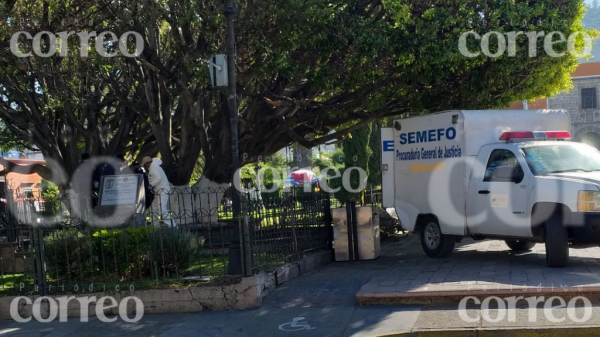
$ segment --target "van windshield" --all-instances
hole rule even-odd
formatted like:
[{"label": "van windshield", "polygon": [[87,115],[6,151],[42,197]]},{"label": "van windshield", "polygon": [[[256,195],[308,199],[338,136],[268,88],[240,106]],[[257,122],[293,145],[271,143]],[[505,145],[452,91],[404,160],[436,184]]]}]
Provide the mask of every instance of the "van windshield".
[{"label": "van windshield", "polygon": [[566,144],[538,146],[534,146],[522,148],[529,167],[534,175],[543,175],[570,172],[585,172],[600,171],[600,151],[590,146],[583,144],[575,144]]}]

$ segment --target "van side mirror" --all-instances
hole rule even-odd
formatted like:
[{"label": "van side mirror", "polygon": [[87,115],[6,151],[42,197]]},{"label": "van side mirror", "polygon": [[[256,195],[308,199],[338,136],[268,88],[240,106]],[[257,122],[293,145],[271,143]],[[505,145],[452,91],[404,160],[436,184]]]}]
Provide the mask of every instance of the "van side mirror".
[{"label": "van side mirror", "polygon": [[516,168],[507,166],[505,167],[501,167],[497,169],[494,175],[494,181],[501,181],[519,183],[523,180],[524,176],[524,172]]}]

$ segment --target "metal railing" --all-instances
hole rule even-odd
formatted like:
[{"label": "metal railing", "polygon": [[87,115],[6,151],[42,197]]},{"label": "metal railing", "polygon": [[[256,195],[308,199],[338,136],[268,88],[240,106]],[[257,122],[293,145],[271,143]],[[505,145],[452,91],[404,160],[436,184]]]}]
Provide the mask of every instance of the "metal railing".
[{"label": "metal railing", "polygon": [[[48,294],[67,292],[96,291],[149,288],[177,284],[196,283],[227,275],[231,237],[237,225],[246,236],[242,241],[243,251],[247,253],[246,269],[252,273],[299,259],[309,252],[331,248],[331,219],[329,194],[314,193],[298,196],[287,194],[274,197],[263,198],[258,194],[249,193],[244,196],[240,221],[234,221],[231,204],[231,189],[176,188],[157,192],[152,203],[145,211],[126,218],[112,218],[108,215],[94,215],[95,194],[88,197],[73,193],[63,193],[55,199],[46,200],[39,195],[26,197],[13,191],[7,191],[7,204],[0,204],[0,295],[9,293]],[[117,226],[104,226],[107,222]]]},{"label": "metal railing", "polygon": [[298,260],[308,253],[321,250],[331,249],[332,237],[330,198],[328,193],[317,192],[298,195],[286,195],[250,201],[248,209],[249,215],[248,219],[250,232],[250,243],[252,251],[252,270],[256,271]]}]

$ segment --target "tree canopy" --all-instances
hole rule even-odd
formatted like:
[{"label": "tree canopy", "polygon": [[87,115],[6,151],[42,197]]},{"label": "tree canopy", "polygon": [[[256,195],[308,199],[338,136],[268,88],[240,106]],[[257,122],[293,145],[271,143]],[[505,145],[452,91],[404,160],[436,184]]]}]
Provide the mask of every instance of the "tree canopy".
[{"label": "tree canopy", "polygon": [[[254,162],[294,143],[309,147],[341,138],[376,119],[406,113],[416,114],[451,109],[481,109],[507,106],[513,101],[549,96],[567,88],[577,61],[571,54],[555,59],[541,52],[534,58],[527,57],[528,37],[517,37],[517,57],[465,57],[458,50],[458,40],[463,32],[560,31],[567,35],[583,29],[581,22],[584,10],[582,0],[545,0],[535,1],[475,0],[455,1],[433,0],[286,0],[238,0],[236,28],[239,108],[239,145],[242,164]],[[215,182],[228,182],[232,176],[227,90],[210,87],[207,60],[211,54],[224,53],[225,27],[222,2],[200,0],[101,0],[94,2],[79,0],[0,0],[0,116],[13,140],[35,146],[71,174],[82,151],[94,155],[126,153],[131,157],[160,155],[171,180],[176,185],[188,184],[199,155],[204,156],[204,175]],[[87,58],[81,56],[79,35],[68,36],[66,46],[59,40],[59,52],[50,57],[16,57],[8,47],[12,36],[19,31],[28,31],[33,36],[42,31],[57,32],[110,31],[119,36],[128,31],[139,32],[145,45],[140,57],[101,57],[94,49],[94,39],[90,38]],[[31,51],[32,41],[21,35],[19,47],[22,52]],[[100,44],[108,53],[118,50],[114,41]],[[52,41],[45,35],[39,43],[46,52]],[[134,52],[134,40],[129,38],[126,50]],[[543,52],[543,38],[537,44]],[[554,47],[566,49],[566,42]]]}]

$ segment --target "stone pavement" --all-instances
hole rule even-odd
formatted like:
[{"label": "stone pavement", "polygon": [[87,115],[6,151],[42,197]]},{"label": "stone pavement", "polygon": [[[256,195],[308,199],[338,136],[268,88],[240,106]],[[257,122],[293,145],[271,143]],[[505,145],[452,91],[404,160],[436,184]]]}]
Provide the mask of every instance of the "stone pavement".
[{"label": "stone pavement", "polygon": [[[87,324],[73,318],[67,323],[31,323],[0,322],[0,336],[57,337],[68,336],[79,337],[112,336],[143,337],[243,337],[284,336],[347,337],[388,336],[410,333],[415,336],[434,331],[451,329],[459,336],[505,335],[507,331],[498,329],[512,329],[510,335],[536,335],[529,329],[536,328],[538,333],[568,335],[563,329],[579,328],[579,336],[600,335],[600,306],[594,304],[592,317],[581,323],[571,320],[565,307],[554,310],[555,317],[567,317],[562,322],[553,322],[546,317],[541,308],[537,308],[534,322],[527,321],[533,314],[521,304],[517,310],[516,319],[513,323],[506,317],[496,322],[489,322],[481,318],[469,323],[460,318],[456,305],[433,305],[356,306],[356,294],[367,287],[384,288],[410,285],[409,291],[420,289],[424,284],[467,287],[469,282],[484,286],[483,282],[509,284],[556,282],[570,285],[599,283],[600,269],[596,258],[600,258],[599,248],[571,250],[572,266],[564,269],[547,269],[544,265],[543,245],[538,245],[532,253],[514,254],[500,241],[476,241],[466,240],[460,244],[452,257],[445,259],[429,259],[421,250],[418,237],[410,236],[385,245],[383,257],[373,261],[334,263],[322,269],[292,280],[265,299],[262,308],[248,311],[205,312],[189,314],[146,315],[139,323],[126,323],[118,319],[113,323],[103,323],[92,317]],[[466,312],[471,317],[482,317],[483,312],[478,308],[469,308]],[[575,312],[578,318],[583,317],[582,308],[577,308]],[[497,310],[489,310],[490,317],[497,317]]]},{"label": "stone pavement", "polygon": [[[467,238],[457,245],[452,256],[442,259],[430,259],[422,251],[419,236],[409,236],[404,240],[386,246],[383,255],[372,268],[383,264],[386,268],[377,273],[375,268],[369,271],[370,281],[362,287],[357,296],[359,303],[384,303],[380,301],[368,301],[378,297],[390,297],[390,294],[413,298],[403,303],[429,303],[426,298],[453,295],[461,296],[493,292],[500,294],[535,293],[563,293],[576,294],[583,293],[600,295],[600,247],[577,249],[570,249],[570,265],[565,268],[548,268],[545,264],[545,248],[543,244],[537,244],[531,251],[518,253],[511,251],[503,241],[493,240],[476,241]],[[416,300],[420,297],[425,301]]]}]

